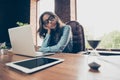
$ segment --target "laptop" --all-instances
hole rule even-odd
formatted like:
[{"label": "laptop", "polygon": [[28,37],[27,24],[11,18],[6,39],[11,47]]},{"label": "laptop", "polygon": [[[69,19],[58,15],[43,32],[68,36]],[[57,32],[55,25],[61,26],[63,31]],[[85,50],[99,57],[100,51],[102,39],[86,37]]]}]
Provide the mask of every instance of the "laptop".
[{"label": "laptop", "polygon": [[8,29],[9,36],[12,48],[12,52],[16,54],[27,56],[35,57],[39,56],[48,55],[56,54],[54,53],[50,53],[36,52],[34,46],[32,32],[31,25],[25,25],[23,26],[11,28]]}]

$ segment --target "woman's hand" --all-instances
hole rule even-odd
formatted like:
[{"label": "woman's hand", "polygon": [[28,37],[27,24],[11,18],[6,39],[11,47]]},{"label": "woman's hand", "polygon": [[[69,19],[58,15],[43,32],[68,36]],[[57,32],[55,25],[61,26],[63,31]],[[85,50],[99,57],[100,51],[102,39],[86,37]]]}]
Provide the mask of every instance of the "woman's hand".
[{"label": "woman's hand", "polygon": [[44,29],[46,29],[48,34],[50,34],[51,29],[48,27],[44,27]]},{"label": "woman's hand", "polygon": [[41,46],[38,46],[34,45],[35,51],[38,51],[40,47]]}]

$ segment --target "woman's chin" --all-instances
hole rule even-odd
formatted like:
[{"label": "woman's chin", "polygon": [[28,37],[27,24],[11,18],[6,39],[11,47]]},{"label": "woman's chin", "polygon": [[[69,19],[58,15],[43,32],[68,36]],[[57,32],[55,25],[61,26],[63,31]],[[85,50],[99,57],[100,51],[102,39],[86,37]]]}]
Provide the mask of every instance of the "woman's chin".
[{"label": "woman's chin", "polygon": [[51,29],[55,29],[56,27],[57,26],[52,26]]},{"label": "woman's chin", "polygon": [[51,29],[55,29],[55,27],[51,27]]}]

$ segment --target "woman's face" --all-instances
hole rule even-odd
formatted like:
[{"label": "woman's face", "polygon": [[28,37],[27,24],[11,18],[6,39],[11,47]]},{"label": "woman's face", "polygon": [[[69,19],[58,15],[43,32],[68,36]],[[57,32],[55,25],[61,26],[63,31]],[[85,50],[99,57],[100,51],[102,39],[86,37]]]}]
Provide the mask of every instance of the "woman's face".
[{"label": "woman's face", "polygon": [[43,17],[43,24],[46,28],[47,27],[51,29],[55,29],[56,28],[56,24],[57,20],[55,16],[50,16],[52,15],[45,14]]}]

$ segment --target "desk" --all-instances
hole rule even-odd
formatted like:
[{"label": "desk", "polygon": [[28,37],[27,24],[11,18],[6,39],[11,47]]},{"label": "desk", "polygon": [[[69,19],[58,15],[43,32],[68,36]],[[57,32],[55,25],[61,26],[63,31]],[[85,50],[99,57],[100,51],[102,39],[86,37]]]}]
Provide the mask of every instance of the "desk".
[{"label": "desk", "polygon": [[[120,80],[120,67],[119,67],[116,65],[106,62],[101,62],[103,63],[99,70],[99,72],[91,72],[90,73],[89,68],[87,64],[87,56],[79,54],[66,54],[60,53],[62,54],[57,54],[50,56],[53,57],[61,58],[65,59],[65,61],[61,63],[45,69],[34,73],[32,74],[26,74],[12,68],[5,66],[6,61],[7,62],[16,61],[26,59],[29,57],[25,57],[11,54],[7,55],[0,55],[0,80]],[[120,63],[120,56],[117,58],[115,57],[110,59],[110,60],[115,59],[118,59],[118,63]]]}]

